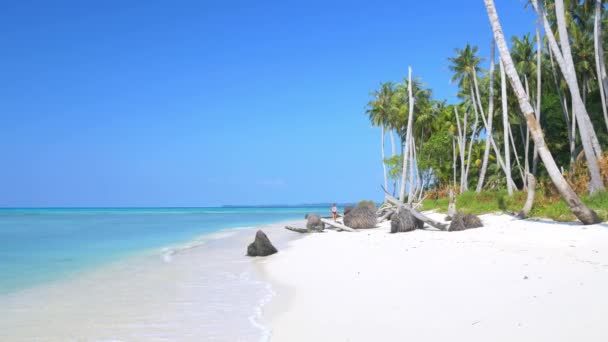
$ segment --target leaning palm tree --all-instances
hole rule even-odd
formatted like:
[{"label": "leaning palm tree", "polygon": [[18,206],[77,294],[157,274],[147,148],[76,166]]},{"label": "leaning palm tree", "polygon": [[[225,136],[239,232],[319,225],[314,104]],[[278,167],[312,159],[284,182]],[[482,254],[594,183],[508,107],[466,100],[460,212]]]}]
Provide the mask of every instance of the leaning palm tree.
[{"label": "leaning palm tree", "polygon": [[548,173],[559,192],[576,217],[585,224],[590,224],[599,223],[600,219],[594,211],[590,209],[584,204],[566,181],[556,164],[551,153],[545,143],[544,137],[536,119],[534,110],[531,105],[516,70],[507,45],[493,0],[484,0],[489,19],[505,70],[515,94],[516,94],[521,111],[525,117],[532,136],[537,147],[539,155],[545,166]]},{"label": "leaning palm tree", "polygon": [[571,52],[569,37],[566,25],[565,14],[563,0],[555,0],[555,12],[560,42],[560,46],[557,45],[557,41],[550,26],[545,9],[540,7],[537,0],[531,0],[533,6],[542,21],[548,41],[551,49],[561,70],[570,91],[573,110],[573,120],[577,119],[582,144],[588,167],[590,176],[589,189],[590,193],[605,190],[601,176],[598,161],[602,154],[601,148],[582,98],[579,87]]}]

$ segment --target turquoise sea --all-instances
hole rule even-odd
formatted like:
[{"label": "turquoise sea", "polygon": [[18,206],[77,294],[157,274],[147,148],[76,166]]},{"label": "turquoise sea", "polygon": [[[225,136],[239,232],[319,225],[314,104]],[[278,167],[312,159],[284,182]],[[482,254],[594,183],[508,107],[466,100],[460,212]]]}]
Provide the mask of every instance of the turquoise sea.
[{"label": "turquoise sea", "polygon": [[238,227],[247,227],[293,219],[302,219],[305,213],[314,212],[328,215],[329,207],[302,207],[300,208],[100,208],[0,209],[0,295],[70,276],[124,258],[178,245],[221,230]]}]

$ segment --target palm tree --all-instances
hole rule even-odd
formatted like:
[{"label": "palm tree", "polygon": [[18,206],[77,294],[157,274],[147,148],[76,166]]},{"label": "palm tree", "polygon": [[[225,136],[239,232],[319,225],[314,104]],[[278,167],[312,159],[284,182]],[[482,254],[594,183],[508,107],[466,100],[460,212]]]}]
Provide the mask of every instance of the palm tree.
[{"label": "palm tree", "polygon": [[588,113],[586,109],[580,92],[573,61],[568,33],[566,26],[565,14],[563,0],[555,0],[555,12],[559,35],[561,50],[557,43],[549,24],[545,10],[539,6],[537,0],[531,0],[536,11],[541,18],[550,46],[558,64],[567,83],[570,91],[573,109],[573,115],[577,120],[582,143],[590,175],[589,189],[590,193],[605,190],[599,169],[598,160],[601,156],[602,152]]},{"label": "palm tree", "polygon": [[608,131],[608,111],[606,105],[606,91],[608,91],[607,87],[604,85],[608,85],[608,78],[606,75],[605,61],[603,47],[601,22],[602,16],[603,0],[596,0],[595,3],[594,28],[594,45],[595,59],[597,74],[597,78],[601,101],[603,114],[605,123]]},{"label": "palm tree", "polygon": [[520,108],[527,121],[527,123],[535,143],[538,147],[539,155],[543,162],[548,173],[556,187],[565,201],[577,218],[585,224],[590,224],[599,223],[600,220],[596,213],[588,208],[579,198],[566,181],[557,166],[548,148],[545,143],[543,135],[536,119],[534,111],[515,68],[513,61],[509,52],[495,6],[494,0],[484,0],[489,19],[505,70],[514,91],[517,97]]},{"label": "palm tree", "polygon": [[[483,59],[477,56],[478,47],[467,44],[464,49],[455,49],[456,56],[447,59],[451,62],[449,69],[454,72],[451,80],[458,83],[461,89],[464,90],[468,88],[469,92],[469,99],[473,107],[475,115],[474,125],[472,128],[473,133],[471,137],[470,146],[472,145],[477,129],[477,126],[479,115],[478,105],[481,106],[476,100],[475,92],[477,73],[481,71],[480,64]],[[470,163],[470,153],[469,158],[464,175],[461,175],[461,192],[468,189],[467,175]],[[463,127],[466,134],[467,127]]]},{"label": "palm tree", "polygon": [[384,183],[385,189],[388,189],[388,183],[385,152],[385,134],[386,128],[389,124],[390,117],[393,110],[391,101],[394,93],[394,85],[390,82],[385,82],[381,84],[380,90],[374,91],[371,95],[375,98],[369,102],[366,112],[373,126],[381,127],[381,136],[382,140],[381,145],[382,162],[384,178]]}]

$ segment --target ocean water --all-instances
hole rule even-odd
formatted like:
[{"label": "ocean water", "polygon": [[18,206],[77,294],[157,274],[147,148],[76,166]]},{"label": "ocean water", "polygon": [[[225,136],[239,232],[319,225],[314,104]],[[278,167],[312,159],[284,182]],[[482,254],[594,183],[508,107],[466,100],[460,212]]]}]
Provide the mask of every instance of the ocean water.
[{"label": "ocean water", "polygon": [[126,257],[186,243],[202,236],[233,227],[247,227],[293,219],[300,219],[308,212],[327,213],[329,208],[110,208],[76,209],[0,209],[0,294],[7,293],[75,274]]},{"label": "ocean water", "polygon": [[273,290],[263,277],[264,258],[249,258],[245,256],[246,245],[252,240],[256,228],[263,228],[280,251],[292,239],[302,235],[284,230],[279,222],[303,219],[305,213],[328,214],[329,208],[227,208],[31,209],[0,209],[0,318],[0,341],[266,341],[271,333],[261,322],[262,307],[273,297]]}]

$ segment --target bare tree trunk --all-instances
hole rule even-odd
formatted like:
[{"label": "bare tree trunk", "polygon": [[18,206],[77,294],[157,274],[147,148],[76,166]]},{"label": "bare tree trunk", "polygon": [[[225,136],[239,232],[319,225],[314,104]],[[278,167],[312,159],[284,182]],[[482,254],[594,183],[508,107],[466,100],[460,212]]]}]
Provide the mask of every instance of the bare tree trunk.
[{"label": "bare tree trunk", "polygon": [[470,167],[471,158],[472,152],[472,146],[475,140],[475,137],[477,133],[477,129],[479,117],[479,113],[476,105],[475,96],[471,85],[471,93],[473,104],[475,117],[474,122],[472,129],[471,136],[469,143],[466,171],[465,172],[465,189],[468,190],[468,178]]},{"label": "bare tree trunk", "polygon": [[587,161],[590,177],[590,193],[605,190],[600,173],[597,159],[602,157],[602,152],[588,113],[583,103],[573,63],[567,29],[565,21],[563,0],[555,0],[555,11],[561,48],[560,50],[550,27],[544,9],[539,8],[537,0],[532,0],[533,5],[542,20],[548,40],[570,91],[572,103],[575,109],[573,114],[578,118],[581,140]]},{"label": "bare tree trunk", "polygon": [[488,127],[486,131],[486,140],[483,159],[477,186],[476,191],[478,193],[482,190],[484,183],[487,167],[491,145],[492,131],[493,113],[494,90],[495,48],[495,44],[493,39],[491,45],[491,56],[489,76],[489,84],[488,117]]},{"label": "bare tree trunk", "polygon": [[453,136],[452,140],[453,160],[453,186],[457,185],[456,184],[457,179],[456,176],[456,152],[455,143],[455,139]]},{"label": "bare tree trunk", "polygon": [[[537,77],[536,108],[536,118],[540,127],[541,123],[541,108],[542,76],[541,68],[542,58],[542,48],[541,41],[540,30],[537,26],[536,32],[537,48]],[[538,163],[538,150],[535,144],[533,155],[533,176],[537,175]]]},{"label": "bare tree trunk", "polygon": [[385,127],[383,124],[381,128],[382,134],[382,139],[381,143],[382,149],[382,161],[384,180],[384,184],[385,188],[388,188],[387,168],[386,166],[385,157]]},{"label": "bare tree trunk", "polygon": [[[572,135],[572,131],[570,129],[570,117],[568,111],[567,99],[561,90],[560,83],[559,83],[553,59],[553,53],[551,48],[548,49],[550,59],[552,71],[553,78],[560,102],[562,108],[562,112],[567,129],[566,129],[568,136],[569,146],[573,146],[574,142]],[[573,155],[571,150],[570,162],[572,165],[573,159]]]},{"label": "bare tree trunk", "polygon": [[[409,150],[410,146],[410,141],[412,132],[413,118],[414,102],[412,91],[412,71],[411,67],[408,67],[408,85],[409,107],[409,111],[407,127],[406,132],[406,140],[405,145]],[[402,181],[400,195],[400,200],[403,201],[405,200],[405,192],[406,176],[408,163],[408,159],[404,152],[403,164],[402,177]]]},{"label": "bare tree trunk", "polygon": [[[530,127],[526,126],[526,131],[524,149],[524,166],[525,174],[528,174],[530,172],[529,163],[529,153],[530,137],[530,133],[529,128]],[[527,79],[526,75],[524,75],[524,79],[526,96],[530,98],[528,79]],[[524,188],[528,189],[527,188],[527,178],[523,179],[524,184]]]},{"label": "bare tree trunk", "polygon": [[602,14],[601,13],[603,5],[603,0],[596,0],[595,8],[594,29],[594,43],[596,67],[598,78],[598,82],[602,106],[603,115],[607,129],[608,131],[608,111],[606,105],[606,90],[603,83],[607,80],[605,68],[605,62],[603,54],[603,47],[601,23]]},{"label": "bare tree trunk", "polygon": [[[500,149],[498,148],[492,135],[489,136],[490,142],[496,156],[497,161],[499,165],[502,169],[506,176],[507,174],[506,168],[501,156]],[[516,185],[512,179],[509,171],[509,177],[507,177],[507,182],[510,183],[512,188],[517,189]],[[488,124],[483,116],[481,116],[483,124],[487,131]]]},{"label": "bare tree trunk", "polygon": [[[391,144],[392,157],[394,158],[396,155],[396,148],[395,141],[393,132],[392,128],[389,132]],[[395,178],[393,178],[393,196],[394,196],[397,190],[397,179]]]},{"label": "bare tree trunk", "polygon": [[449,200],[448,211],[447,215],[446,220],[451,220],[457,212],[455,202],[455,197],[454,193],[452,189],[450,189],[449,192]]},{"label": "bare tree trunk", "polygon": [[508,49],[504,35],[501,27],[493,0],[484,0],[489,19],[505,70],[519,102],[520,108],[526,119],[535,143],[538,147],[539,155],[544,164],[547,171],[559,192],[576,217],[585,224],[590,224],[599,223],[600,220],[596,213],[588,208],[571,188],[562,175],[545,143],[543,135],[537,122],[534,111],[523,88],[521,81],[518,76]]},{"label": "bare tree trunk", "polygon": [[465,179],[465,165],[466,167],[465,158],[466,134],[466,119],[467,115],[465,113],[464,120],[464,127],[461,127],[460,123],[459,114],[455,105],[454,108],[459,135],[458,140],[460,160],[461,162],[460,169],[461,167],[460,186],[460,193],[464,192],[464,187],[463,183]]},{"label": "bare tree trunk", "polygon": [[415,145],[413,133],[410,139],[409,153],[410,161],[409,180],[408,203],[410,204],[413,202],[415,190],[416,190],[415,184],[417,183],[418,179],[415,179]]},{"label": "bare tree trunk", "polygon": [[576,133],[577,121],[577,117],[575,112],[576,110],[573,103],[572,104],[572,121],[571,134],[573,139],[572,139],[570,147],[570,152],[571,158],[570,169],[572,169],[573,168],[576,156],[575,157],[576,151],[576,139],[577,135]]},{"label": "bare tree trunk", "polygon": [[527,180],[528,185],[528,189],[527,198],[523,208],[517,215],[520,218],[526,218],[531,210],[533,206],[535,194],[536,182],[535,178],[532,174],[528,173],[527,175],[528,181]]},{"label": "bare tree trunk", "polygon": [[522,167],[519,161],[519,158],[515,144],[514,139],[512,132],[511,126],[509,124],[508,129],[508,133],[510,138],[511,144],[512,149],[513,147],[514,156],[515,154],[515,159],[519,173],[523,183],[528,183],[524,181],[523,182],[524,176],[524,172]]},{"label": "bare tree trunk", "polygon": [[513,189],[508,179],[511,179],[511,165],[509,147],[509,137],[508,133],[510,128],[510,124],[508,118],[507,88],[506,85],[506,77],[503,63],[500,60],[499,64],[500,68],[501,80],[501,96],[502,106],[503,128],[505,155],[505,169],[507,181],[507,189],[509,197],[513,194]]}]

